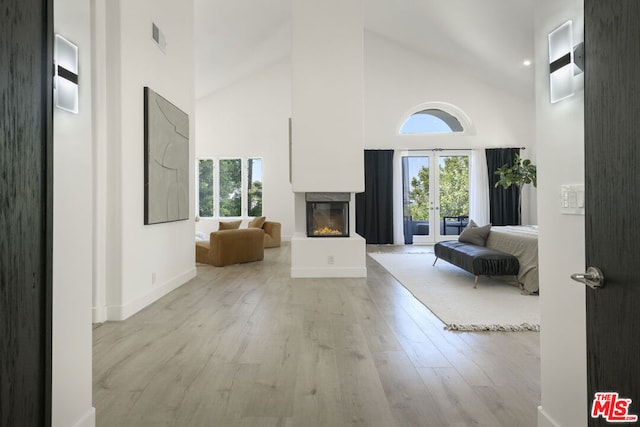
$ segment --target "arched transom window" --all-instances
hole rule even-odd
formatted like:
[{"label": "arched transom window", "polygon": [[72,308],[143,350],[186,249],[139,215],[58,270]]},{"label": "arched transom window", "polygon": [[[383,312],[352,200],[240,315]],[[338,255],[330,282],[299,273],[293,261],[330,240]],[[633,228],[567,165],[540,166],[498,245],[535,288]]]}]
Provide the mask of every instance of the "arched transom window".
[{"label": "arched transom window", "polygon": [[400,130],[400,134],[444,133],[464,132],[464,129],[459,119],[444,110],[433,108],[429,108],[421,110],[410,115],[405,121]]}]

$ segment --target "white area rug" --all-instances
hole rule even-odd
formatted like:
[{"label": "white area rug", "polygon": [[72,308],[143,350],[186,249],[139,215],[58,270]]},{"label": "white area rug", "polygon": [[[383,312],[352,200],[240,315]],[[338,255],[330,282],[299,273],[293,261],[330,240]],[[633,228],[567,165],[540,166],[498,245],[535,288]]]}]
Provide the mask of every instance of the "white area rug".
[{"label": "white area rug", "polygon": [[473,288],[475,276],[440,259],[433,267],[435,257],[433,253],[368,253],[443,322],[447,330],[470,331],[539,331],[539,298],[535,295],[523,295],[516,284],[483,276],[479,277],[478,288]]}]

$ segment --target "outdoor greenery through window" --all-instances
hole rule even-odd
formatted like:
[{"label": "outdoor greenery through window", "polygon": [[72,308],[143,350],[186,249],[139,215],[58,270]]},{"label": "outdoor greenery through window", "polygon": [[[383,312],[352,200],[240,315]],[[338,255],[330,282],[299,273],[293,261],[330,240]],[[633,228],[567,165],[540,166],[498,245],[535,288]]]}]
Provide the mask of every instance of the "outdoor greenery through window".
[{"label": "outdoor greenery through window", "polygon": [[410,215],[412,219],[428,221],[430,204],[429,157],[408,157],[408,173],[411,178],[410,184],[409,197],[410,201],[409,208],[409,212],[404,215]]},{"label": "outdoor greenery through window", "polygon": [[241,159],[223,159],[219,161],[219,217],[238,217],[242,216],[242,164]]},{"label": "outdoor greenery through window", "polygon": [[469,156],[448,156],[440,158],[439,170],[440,210],[442,216],[452,216],[469,215]]},{"label": "outdoor greenery through window", "polygon": [[248,160],[248,174],[247,206],[248,216],[253,217],[262,216],[262,159],[252,158]]},{"label": "outdoor greenery through window", "polygon": [[213,194],[214,196],[213,177],[213,165],[214,163],[212,159],[204,159],[198,161],[199,169],[199,187],[198,198],[199,200],[198,215],[202,217],[214,217],[214,201]]},{"label": "outdoor greenery through window", "polygon": [[198,204],[197,211],[200,217],[250,217],[262,215],[262,200],[263,176],[262,169],[263,161],[259,158],[235,158],[231,159],[198,159]]},{"label": "outdoor greenery through window", "polygon": [[[439,186],[438,190],[440,218],[452,216],[468,215],[469,211],[469,156],[444,156],[439,158],[438,165],[438,178]],[[411,176],[409,194],[410,203],[409,208],[412,219],[417,220],[429,220],[430,198],[430,174],[428,157],[412,157],[409,164]]]}]

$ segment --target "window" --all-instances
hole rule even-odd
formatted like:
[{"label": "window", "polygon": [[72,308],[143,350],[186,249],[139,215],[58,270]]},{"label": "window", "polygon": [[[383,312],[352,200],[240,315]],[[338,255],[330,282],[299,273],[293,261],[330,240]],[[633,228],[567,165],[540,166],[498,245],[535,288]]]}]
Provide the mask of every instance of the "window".
[{"label": "window", "polygon": [[202,159],[198,161],[199,168],[198,166],[199,173],[198,177],[199,187],[198,195],[199,205],[197,211],[199,216],[204,217],[212,217],[214,213],[214,201],[213,196],[214,192],[213,185],[213,159]]},{"label": "window", "polygon": [[241,159],[224,159],[219,161],[219,210],[219,217],[237,217],[242,216],[242,164]]},{"label": "window", "polygon": [[401,134],[437,133],[441,133],[464,132],[463,127],[458,119],[452,115],[440,109],[424,109],[413,114],[405,121],[400,130]]},{"label": "window", "polygon": [[202,217],[237,217],[262,216],[263,162],[262,158],[228,158],[226,159],[199,159],[197,163],[198,177],[198,184],[196,212]]},{"label": "window", "polygon": [[247,185],[248,183],[247,196],[247,208],[248,216],[253,217],[262,216],[262,159],[256,158],[250,158],[248,161]]}]

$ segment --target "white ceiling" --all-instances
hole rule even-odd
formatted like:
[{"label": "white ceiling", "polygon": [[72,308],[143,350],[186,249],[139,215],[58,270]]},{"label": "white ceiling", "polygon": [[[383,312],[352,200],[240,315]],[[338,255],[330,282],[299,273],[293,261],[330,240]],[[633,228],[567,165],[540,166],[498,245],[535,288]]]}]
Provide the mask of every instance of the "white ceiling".
[{"label": "white ceiling", "polygon": [[[533,60],[533,30],[534,0],[365,0],[365,30],[373,32],[423,55],[444,59],[465,68],[484,81],[504,87],[518,95],[531,96],[533,89],[533,66],[525,67],[522,62],[526,59]],[[195,0],[196,82],[196,97],[201,97],[288,57],[290,53],[291,0]]]}]

